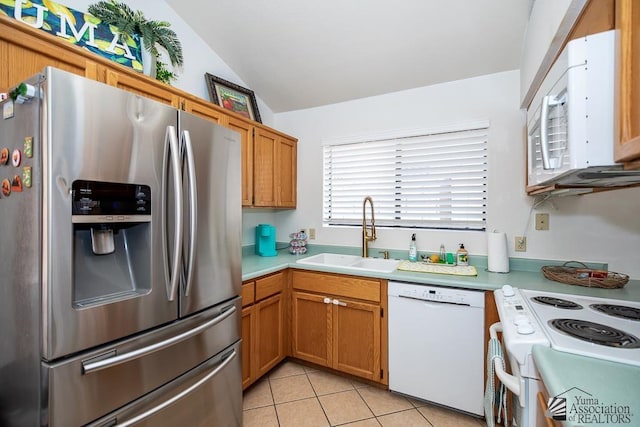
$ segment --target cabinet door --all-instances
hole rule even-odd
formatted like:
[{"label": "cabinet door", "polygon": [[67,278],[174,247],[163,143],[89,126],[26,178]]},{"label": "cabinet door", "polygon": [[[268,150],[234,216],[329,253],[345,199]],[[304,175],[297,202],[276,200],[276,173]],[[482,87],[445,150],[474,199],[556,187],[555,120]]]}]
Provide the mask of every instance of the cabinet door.
[{"label": "cabinet door", "polygon": [[254,134],[253,157],[253,178],[254,192],[253,205],[259,207],[276,207],[276,191],[275,172],[276,162],[275,158],[276,154],[276,144],[278,144],[278,135],[261,128],[255,128]]},{"label": "cabinet door", "polygon": [[247,122],[229,116],[226,122],[224,125],[233,130],[240,133],[241,137],[242,169],[242,206],[252,206],[253,202],[253,182],[254,178],[253,173],[253,159],[254,155],[253,146],[253,126]]},{"label": "cabinet door", "polygon": [[185,111],[210,121],[217,123],[222,123],[225,116],[222,112],[215,108],[213,104],[205,102],[198,101],[193,99],[184,99],[181,107]]},{"label": "cabinet door", "polygon": [[381,377],[380,370],[380,353],[381,349],[380,340],[381,322],[380,307],[377,305],[343,299],[338,299],[338,304],[333,303],[333,368],[341,371],[372,380],[379,381]]},{"label": "cabinet door", "polygon": [[615,27],[620,30],[620,61],[621,67],[620,76],[619,125],[619,142],[615,147],[615,161],[635,162],[631,167],[640,167],[640,3],[636,0],[615,0]]},{"label": "cabinet door", "polygon": [[47,66],[51,66],[96,80],[96,63],[88,60],[84,57],[50,42],[54,40],[58,44],[60,39],[30,27],[25,27],[23,23],[8,18],[0,23],[0,83],[0,92],[8,92],[9,88],[43,70]]},{"label": "cabinet door", "polygon": [[256,328],[255,323],[255,313],[254,306],[243,308],[242,313],[242,384],[243,389],[249,386],[253,381],[256,376],[256,365],[254,360],[255,352],[255,332]]},{"label": "cabinet door", "polygon": [[259,377],[263,375],[285,358],[284,347],[284,302],[281,294],[277,294],[260,302],[255,306],[256,310],[256,345],[255,352],[257,360],[257,376]]},{"label": "cabinet door", "polygon": [[297,186],[297,144],[295,140],[286,139],[281,137],[276,145],[275,163],[277,207],[296,208]]},{"label": "cabinet door", "polygon": [[332,305],[325,302],[325,297],[317,295],[293,291],[292,296],[292,355],[297,358],[325,366],[330,367],[332,362],[332,347],[331,342],[332,334],[330,321],[331,317]]},{"label": "cabinet door", "polygon": [[176,108],[180,108],[180,97],[175,93],[170,90],[162,83],[144,76],[131,76],[127,74],[109,70],[106,76],[106,83],[119,88],[172,106]]}]

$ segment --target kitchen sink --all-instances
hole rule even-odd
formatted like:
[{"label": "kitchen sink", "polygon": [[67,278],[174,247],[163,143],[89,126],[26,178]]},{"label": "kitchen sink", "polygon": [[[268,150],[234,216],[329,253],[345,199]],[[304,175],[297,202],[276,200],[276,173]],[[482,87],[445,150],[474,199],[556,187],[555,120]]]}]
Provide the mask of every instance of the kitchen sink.
[{"label": "kitchen sink", "polygon": [[330,267],[337,267],[351,270],[390,273],[396,270],[399,260],[376,258],[365,258],[358,256],[327,253],[323,253],[298,260],[296,263]]}]

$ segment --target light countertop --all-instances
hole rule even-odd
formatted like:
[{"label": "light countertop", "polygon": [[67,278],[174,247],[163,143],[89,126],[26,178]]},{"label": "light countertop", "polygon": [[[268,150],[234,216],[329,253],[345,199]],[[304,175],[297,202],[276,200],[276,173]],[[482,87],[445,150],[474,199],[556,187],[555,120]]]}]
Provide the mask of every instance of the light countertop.
[{"label": "light countertop", "polygon": [[[541,266],[550,264],[552,262],[542,260],[510,259],[510,273],[496,273],[488,272],[486,268],[486,257],[472,256],[470,261],[476,268],[478,276],[461,276],[403,271],[397,270],[392,273],[384,273],[360,271],[356,272],[347,268],[315,266],[306,264],[296,264],[298,259],[325,252],[347,254],[359,254],[359,248],[332,246],[321,246],[309,245],[307,255],[291,255],[286,250],[279,250],[276,257],[261,257],[253,254],[247,249],[242,261],[242,281],[248,280],[288,268],[292,268],[334,273],[338,273],[431,285],[455,287],[490,291],[501,288],[505,283],[518,288],[587,296],[625,300],[640,301],[640,280],[631,280],[621,289],[611,289],[591,288],[564,284],[546,279],[540,270]],[[558,260],[552,263],[559,264]]]},{"label": "light countertop", "polygon": [[550,397],[566,398],[566,421],[562,421],[563,427],[640,425],[640,367],[560,352],[536,344],[533,348],[533,355],[536,365]]}]

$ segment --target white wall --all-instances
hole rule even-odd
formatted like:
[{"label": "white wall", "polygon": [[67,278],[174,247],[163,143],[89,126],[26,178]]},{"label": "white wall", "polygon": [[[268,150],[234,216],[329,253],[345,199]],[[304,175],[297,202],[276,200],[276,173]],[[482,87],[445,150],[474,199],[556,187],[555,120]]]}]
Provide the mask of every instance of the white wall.
[{"label": "white wall", "polygon": [[[490,120],[487,229],[504,231],[508,234],[510,257],[609,262],[609,269],[640,278],[640,249],[640,189],[628,189],[576,197],[554,199],[555,208],[546,202],[534,212],[550,213],[550,231],[535,231],[533,217],[528,221],[533,199],[525,194],[524,116],[519,107],[520,84],[519,74],[516,70],[316,108],[276,114],[275,127],[298,138],[298,206],[296,210],[275,213],[279,241],[287,240],[288,233],[301,228],[317,228],[317,239],[311,243],[351,246],[360,246],[361,230],[356,229],[322,227],[322,178],[321,143],[325,140],[402,129],[426,129],[459,122]],[[486,255],[486,238],[484,233],[423,230],[416,233],[419,251],[437,251],[443,242],[448,251],[454,251],[458,243],[463,242],[471,254]],[[378,229],[378,240],[371,244],[372,248],[408,249],[412,230]],[[513,241],[515,235],[527,235],[527,253],[515,253]],[[245,221],[251,221],[252,217],[245,214]]]},{"label": "white wall", "polygon": [[[171,25],[171,29],[176,32],[183,49],[184,65],[181,70],[176,70],[179,78],[173,84],[173,86],[207,100],[210,100],[207,87],[205,83],[204,74],[208,72],[242,86],[248,87],[231,69],[176,13],[164,0],[129,0],[125,2],[134,10],[141,10],[147,19],[151,20],[168,21]],[[90,5],[97,3],[97,0],[60,0],[56,2],[86,13]],[[274,115],[270,108],[256,94],[259,110],[263,124],[273,126]],[[215,8],[214,3],[210,7]]]}]

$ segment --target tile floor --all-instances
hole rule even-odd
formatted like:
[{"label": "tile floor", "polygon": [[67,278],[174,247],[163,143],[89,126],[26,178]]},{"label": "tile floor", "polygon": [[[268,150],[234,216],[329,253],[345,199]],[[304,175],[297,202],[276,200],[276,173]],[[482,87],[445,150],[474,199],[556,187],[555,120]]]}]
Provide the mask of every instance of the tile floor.
[{"label": "tile floor", "polygon": [[245,391],[243,403],[244,427],[290,427],[351,426],[364,427],[377,426],[420,427],[478,427],[486,425],[483,420],[394,394],[387,391],[323,371],[312,369],[290,361],[285,361],[265,377]]}]

